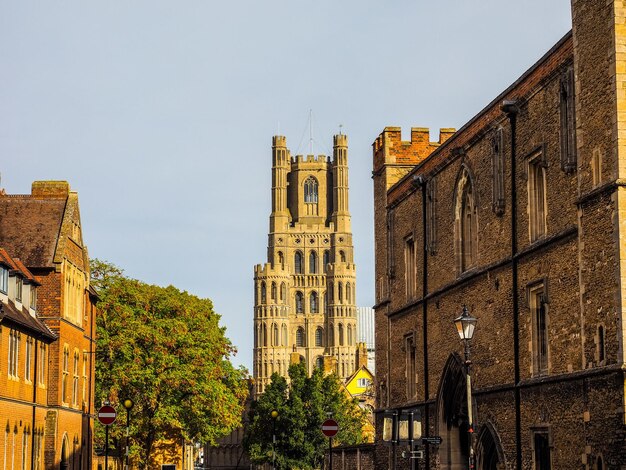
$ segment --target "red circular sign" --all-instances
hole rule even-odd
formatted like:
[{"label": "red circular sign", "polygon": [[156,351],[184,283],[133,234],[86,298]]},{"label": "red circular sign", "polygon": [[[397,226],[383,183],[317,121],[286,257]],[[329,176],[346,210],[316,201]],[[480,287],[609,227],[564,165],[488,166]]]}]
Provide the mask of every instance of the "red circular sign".
[{"label": "red circular sign", "polygon": [[115,409],[108,405],[104,405],[99,409],[98,414],[98,420],[104,425],[109,425],[113,423],[116,419],[117,414]]},{"label": "red circular sign", "polygon": [[328,419],[323,422],[321,429],[323,434],[327,437],[332,437],[336,435],[339,429],[338,423],[334,420],[332,419]]}]

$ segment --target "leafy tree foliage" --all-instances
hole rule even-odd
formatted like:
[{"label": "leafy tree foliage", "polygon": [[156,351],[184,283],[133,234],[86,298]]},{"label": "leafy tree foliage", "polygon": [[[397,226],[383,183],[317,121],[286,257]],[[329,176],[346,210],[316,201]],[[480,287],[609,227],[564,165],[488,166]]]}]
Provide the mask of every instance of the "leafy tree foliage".
[{"label": "leafy tree foliage", "polygon": [[[120,404],[127,398],[131,398],[135,404],[131,412],[131,459],[142,468],[150,467],[156,442],[179,442],[183,439],[211,443],[240,425],[244,402],[248,393],[245,370],[234,368],[229,359],[236,352],[219,323],[220,316],[214,312],[211,300],[199,298],[170,286],[163,288],[125,277],[122,270],[106,262],[91,260],[92,283],[99,295],[97,325],[96,404],[109,401],[123,417],[126,411]],[[125,433],[123,418],[110,427],[110,441],[121,450]],[[103,432],[99,432],[100,444],[104,445]]]},{"label": "leafy tree foliage", "polygon": [[[328,439],[321,433],[321,426],[331,413],[339,425],[339,432],[333,439],[334,445],[349,445],[363,443],[362,428],[367,417],[355,400],[351,400],[341,388],[341,383],[335,374],[324,376],[322,369],[315,369],[311,377],[307,377],[304,365],[295,364],[289,367],[289,385],[285,378],[275,373],[271,376],[271,381],[257,401],[252,402],[250,414],[250,425],[247,430],[244,444],[253,462],[258,464],[272,462],[274,453],[275,468],[283,470],[292,469],[312,469],[321,468],[325,452],[328,447]],[[272,438],[274,432],[277,440],[272,450]],[[277,418],[272,418],[272,410],[279,412]]]}]

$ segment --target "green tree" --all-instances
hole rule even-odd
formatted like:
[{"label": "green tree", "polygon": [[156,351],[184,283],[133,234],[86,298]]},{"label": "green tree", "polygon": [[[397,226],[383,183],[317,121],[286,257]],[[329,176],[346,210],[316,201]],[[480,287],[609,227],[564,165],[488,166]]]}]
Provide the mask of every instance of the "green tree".
[{"label": "green tree", "polygon": [[[106,262],[91,260],[92,283],[99,295],[97,322],[96,402],[110,401],[122,414],[125,410],[118,404],[130,397],[135,403],[131,417],[131,459],[142,468],[150,467],[156,442],[179,442],[183,439],[210,444],[240,425],[244,402],[248,392],[245,369],[234,369],[229,359],[236,352],[219,323],[220,316],[214,312],[211,301],[194,296],[170,286],[163,288],[125,277],[122,270]],[[123,425],[110,427],[111,442],[121,450],[125,432]],[[100,431],[100,444],[104,444]]]},{"label": "green tree", "polygon": [[[328,447],[328,439],[321,433],[321,425],[330,412],[339,425],[340,430],[333,440],[334,445],[351,445],[363,442],[362,427],[366,419],[364,411],[342,390],[340,381],[335,374],[324,376],[322,369],[315,369],[309,378],[303,364],[296,364],[289,367],[289,385],[286,379],[275,373],[271,376],[271,381],[259,399],[252,402],[250,414],[250,424],[247,430],[244,445],[253,462],[259,464],[271,462],[274,455],[276,469],[312,469],[321,468],[325,452]],[[276,442],[272,447],[272,436],[275,430]],[[272,418],[272,410],[278,411],[278,417]]]}]

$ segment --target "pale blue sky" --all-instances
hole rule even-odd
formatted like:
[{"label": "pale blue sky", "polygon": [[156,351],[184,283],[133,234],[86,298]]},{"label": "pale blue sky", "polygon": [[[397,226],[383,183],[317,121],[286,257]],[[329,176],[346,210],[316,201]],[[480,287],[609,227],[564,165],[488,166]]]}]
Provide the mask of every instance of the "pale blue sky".
[{"label": "pale blue sky", "polygon": [[[357,269],[357,302],[364,307],[373,305],[373,225],[370,145],[386,125],[402,126],[408,138],[410,126],[431,127],[431,138],[436,141],[439,127],[460,127],[535,62],[570,29],[570,0],[374,0],[102,1],[69,0],[41,2],[0,0],[0,184],[10,193],[28,193],[33,179],[65,179],[79,192],[84,235],[91,255],[120,265],[129,275],[151,283],[174,286],[213,300],[229,336],[240,351],[233,361],[251,367],[253,265],[265,262],[270,199],[271,136],[280,130],[295,155],[313,109],[315,153],[328,153],[340,124],[349,138],[350,191]],[[298,153],[308,153],[307,134]]]}]

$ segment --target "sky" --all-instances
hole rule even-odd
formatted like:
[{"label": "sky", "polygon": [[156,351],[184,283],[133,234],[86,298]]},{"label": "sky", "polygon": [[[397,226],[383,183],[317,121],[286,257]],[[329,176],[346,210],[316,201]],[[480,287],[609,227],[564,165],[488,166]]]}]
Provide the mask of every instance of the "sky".
[{"label": "sky", "polygon": [[155,285],[172,285],[196,295],[210,298],[238,352],[232,361],[251,370],[253,326],[253,266],[266,261],[271,179],[271,137],[285,134],[292,155],[310,153],[311,135],[314,154],[332,154],[332,135],[341,131],[349,136],[350,203],[357,269],[357,305],[374,305],[374,260],[371,144],[386,126],[401,126],[408,141],[411,127],[430,127],[432,141],[437,141],[439,127],[461,127],[534,63],[571,28],[570,0],[237,0],[31,1],[0,0],[0,186],[10,194],[28,194],[34,180],[66,180],[79,195],[83,233],[91,257],[115,263],[129,276]]}]

